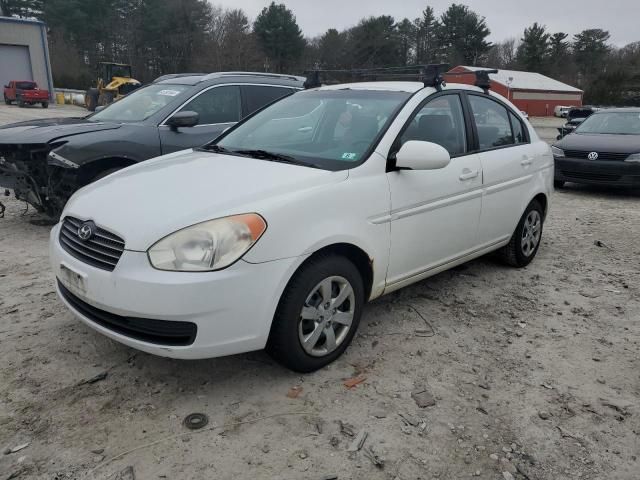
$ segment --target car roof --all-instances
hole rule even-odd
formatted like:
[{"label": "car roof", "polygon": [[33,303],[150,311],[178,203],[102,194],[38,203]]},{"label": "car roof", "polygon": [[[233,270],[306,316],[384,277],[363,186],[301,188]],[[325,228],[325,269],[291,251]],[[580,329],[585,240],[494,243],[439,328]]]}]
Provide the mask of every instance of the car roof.
[{"label": "car roof", "polygon": [[266,83],[297,87],[301,87],[306,78],[300,76],[255,72],[235,72],[196,73],[168,74],[155,79],[153,83],[168,84],[199,85],[206,82],[212,84],[231,82],[238,83]]},{"label": "car roof", "polygon": [[594,112],[594,114],[605,113],[639,113],[640,115],[640,107],[620,107],[616,108],[605,108]]}]

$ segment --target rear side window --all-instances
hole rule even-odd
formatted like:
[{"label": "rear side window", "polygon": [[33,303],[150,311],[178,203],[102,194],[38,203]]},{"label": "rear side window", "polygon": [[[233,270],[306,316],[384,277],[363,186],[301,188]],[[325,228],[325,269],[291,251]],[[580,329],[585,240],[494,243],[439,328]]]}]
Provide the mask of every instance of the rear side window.
[{"label": "rear side window", "polygon": [[240,94],[239,87],[235,86],[222,86],[209,89],[192,100],[183,107],[180,111],[196,111],[199,115],[199,125],[227,123],[239,122],[241,113],[240,102]]},{"label": "rear side window", "polygon": [[491,99],[486,97],[475,95],[469,95],[469,100],[471,107],[478,134],[479,146],[481,150],[510,145],[515,143],[508,111],[505,107]]},{"label": "rear side window", "polygon": [[282,87],[281,87],[246,85],[241,87],[242,94],[244,102],[244,116],[248,115],[278,99],[288,95],[294,90]]},{"label": "rear side window", "polygon": [[442,146],[453,156],[465,153],[466,147],[465,125],[460,98],[457,94],[448,94],[437,97],[425,104],[415,115],[400,138],[400,143],[399,147],[409,140],[414,140],[432,142]]},{"label": "rear side window", "polygon": [[513,136],[515,143],[519,144],[522,143],[526,143],[526,138],[521,120],[518,118],[511,112],[509,112],[509,117],[511,121]]}]

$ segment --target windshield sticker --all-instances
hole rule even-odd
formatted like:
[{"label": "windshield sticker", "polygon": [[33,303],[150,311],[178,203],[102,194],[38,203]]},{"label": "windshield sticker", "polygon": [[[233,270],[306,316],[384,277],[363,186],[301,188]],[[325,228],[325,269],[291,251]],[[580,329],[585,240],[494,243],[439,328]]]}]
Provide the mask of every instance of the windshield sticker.
[{"label": "windshield sticker", "polygon": [[342,159],[349,160],[355,160],[358,154],[354,153],[347,152],[342,154]]},{"label": "windshield sticker", "polygon": [[158,92],[158,95],[167,96],[172,96],[170,97],[177,96],[180,92],[181,91],[174,90],[162,90]]}]

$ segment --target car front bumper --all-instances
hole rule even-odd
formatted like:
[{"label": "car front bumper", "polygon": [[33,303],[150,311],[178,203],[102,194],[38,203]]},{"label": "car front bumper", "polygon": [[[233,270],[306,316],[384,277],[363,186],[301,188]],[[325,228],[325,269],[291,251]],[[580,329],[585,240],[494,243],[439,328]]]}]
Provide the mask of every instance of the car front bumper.
[{"label": "car front bumper", "polygon": [[[145,252],[124,251],[115,269],[111,272],[93,267],[77,259],[61,248],[58,238],[60,223],[52,229],[50,241],[50,261],[56,280],[56,290],[62,302],[82,321],[105,336],[136,349],[161,356],[183,359],[198,359],[215,357],[262,349],[266,344],[274,313],[281,295],[290,277],[304,259],[299,257],[254,264],[241,260],[225,270],[193,273],[160,271],[151,266]],[[154,330],[163,320],[169,325],[196,325],[196,332],[190,344],[168,345],[154,341]],[[146,337],[130,334],[130,330],[115,328],[110,321],[115,318],[119,323],[138,322],[153,335]],[[68,281],[69,271],[81,278],[80,284]]]},{"label": "car front bumper", "polygon": [[555,180],[569,182],[590,184],[630,186],[640,187],[640,163],[634,162],[599,160],[593,160],[576,159],[564,157],[554,157],[555,163]]}]

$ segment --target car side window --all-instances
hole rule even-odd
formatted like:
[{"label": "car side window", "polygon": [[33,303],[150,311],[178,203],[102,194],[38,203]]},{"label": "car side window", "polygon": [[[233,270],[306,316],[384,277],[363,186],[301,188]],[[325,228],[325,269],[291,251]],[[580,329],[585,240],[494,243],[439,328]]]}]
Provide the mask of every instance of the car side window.
[{"label": "car side window", "polygon": [[249,115],[276,100],[290,94],[293,90],[289,88],[267,86],[247,85],[241,87],[242,94],[244,102],[244,116]]},{"label": "car side window", "polygon": [[484,96],[473,95],[469,95],[469,100],[478,135],[479,144],[480,150],[515,144],[508,110],[497,102]]},{"label": "car side window", "polygon": [[196,97],[179,110],[182,111],[196,111],[199,115],[199,125],[239,122],[241,115],[240,92],[238,86],[221,86],[212,88],[208,90]]},{"label": "car side window", "polygon": [[516,115],[509,111],[509,117],[511,121],[512,130],[514,139],[517,144],[523,143],[527,142],[525,133],[524,132],[524,128],[522,122]]},{"label": "car side window", "polygon": [[432,142],[443,146],[452,156],[466,153],[466,133],[461,101],[458,94],[448,94],[439,96],[425,104],[415,115],[400,138],[399,148],[407,141],[414,140]]}]

